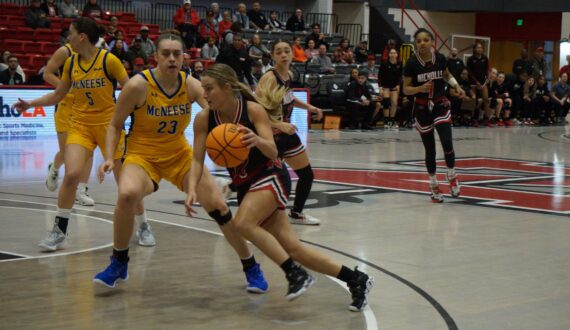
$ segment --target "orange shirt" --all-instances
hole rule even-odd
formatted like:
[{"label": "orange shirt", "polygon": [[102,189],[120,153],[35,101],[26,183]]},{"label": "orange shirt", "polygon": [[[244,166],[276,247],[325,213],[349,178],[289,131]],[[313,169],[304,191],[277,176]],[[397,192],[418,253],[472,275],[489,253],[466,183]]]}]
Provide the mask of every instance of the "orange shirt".
[{"label": "orange shirt", "polygon": [[293,61],[296,62],[306,62],[308,59],[303,48],[299,46],[295,45],[292,47],[293,53]]}]

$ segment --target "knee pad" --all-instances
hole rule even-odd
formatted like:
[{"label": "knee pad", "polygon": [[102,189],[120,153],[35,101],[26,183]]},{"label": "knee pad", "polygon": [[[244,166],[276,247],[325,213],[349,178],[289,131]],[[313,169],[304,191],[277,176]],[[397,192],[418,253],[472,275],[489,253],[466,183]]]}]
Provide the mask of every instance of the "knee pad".
[{"label": "knee pad", "polygon": [[217,209],[208,213],[218,224],[220,226],[222,226],[230,222],[233,216],[231,210],[227,210],[229,211],[224,215],[221,215],[221,211]]},{"label": "knee pad", "polygon": [[295,170],[295,172],[299,178],[299,180],[303,180],[302,179],[306,180],[313,181],[314,177],[314,173],[313,172],[310,163],[309,165],[301,169]]}]

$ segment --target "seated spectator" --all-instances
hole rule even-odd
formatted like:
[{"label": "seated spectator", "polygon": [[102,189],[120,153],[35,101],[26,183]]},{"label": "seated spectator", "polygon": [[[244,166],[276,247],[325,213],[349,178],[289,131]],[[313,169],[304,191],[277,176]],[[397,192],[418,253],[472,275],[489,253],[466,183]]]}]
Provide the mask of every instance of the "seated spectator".
[{"label": "seated spectator", "polygon": [[109,50],[109,47],[104,38],[106,34],[106,27],[105,27],[102,25],[98,25],[99,33],[99,38],[96,44],[95,45],[96,48],[105,49]]},{"label": "seated spectator", "polygon": [[506,81],[506,76],[504,72],[498,72],[496,82],[496,86],[492,87],[492,92],[497,101],[497,108],[501,108],[497,111],[503,110],[502,116],[503,117],[499,119],[498,126],[512,126],[512,123],[510,119],[511,109],[513,102],[510,97],[508,84]]},{"label": "seated spectator", "polygon": [[371,54],[367,56],[367,63],[365,67],[361,67],[360,69],[364,71],[368,74],[368,80],[371,81],[375,81],[377,82],[379,78],[379,70],[376,66],[376,59],[375,55]]},{"label": "seated spectator", "polygon": [[198,61],[197,61],[195,62],[194,62],[191,75],[196,79],[201,81],[201,77],[204,71],[204,66],[202,62]]},{"label": "seated spectator", "polygon": [[130,76],[132,77],[141,72],[145,70],[145,61],[143,58],[139,57],[137,57],[133,62],[133,68]]},{"label": "seated spectator", "polygon": [[366,86],[368,77],[365,71],[358,72],[357,80],[349,82],[347,89],[347,107],[350,113],[350,129],[357,129],[359,126],[364,129],[371,129],[372,127],[370,124],[374,110],[373,107],[372,96],[368,87]]},{"label": "seated spectator", "polygon": [[263,55],[266,54],[270,54],[270,53],[266,46],[262,44],[260,36],[256,34],[255,33],[252,37],[251,42],[249,48],[249,54],[250,58],[256,61],[260,61]]},{"label": "seated spectator", "polygon": [[112,47],[111,45],[110,52],[114,55],[122,61],[120,62],[128,61],[127,51],[123,46],[124,42],[120,39],[112,41],[113,45]]},{"label": "seated spectator", "polygon": [[141,47],[146,55],[148,57],[153,56],[156,52],[156,48],[153,42],[149,37],[149,27],[147,26],[142,26],[140,30],[141,42]]},{"label": "seated spectator", "polygon": [[187,74],[191,74],[192,72],[192,61],[191,57],[188,53],[184,53],[183,56],[183,65],[182,63],[181,71],[185,72]]},{"label": "seated spectator", "polygon": [[108,17],[107,13],[97,4],[97,0],[88,0],[82,11],[82,16],[85,17],[90,17],[96,20],[106,20]]},{"label": "seated spectator", "polygon": [[250,10],[247,14],[250,21],[250,27],[254,29],[263,30],[270,30],[271,28],[267,19],[265,15],[261,10],[261,6],[259,2],[254,2],[252,6],[252,10]]},{"label": "seated spectator", "polygon": [[503,101],[496,97],[496,94],[492,91],[498,87],[498,70],[495,68],[490,68],[488,76],[488,88],[490,107],[491,112],[490,113],[487,125],[488,127],[492,127],[496,125],[500,126],[501,111],[503,106]]},{"label": "seated spectator", "polygon": [[239,22],[241,25],[243,29],[249,29],[250,27],[250,21],[246,11],[246,5],[243,3],[239,3],[238,6],[237,10],[234,14],[232,18],[233,22]]},{"label": "seated spectator", "polygon": [[58,6],[55,4],[55,0],[44,0],[40,7],[45,13],[47,17],[57,17],[61,16],[59,12]]},{"label": "seated spectator", "polygon": [[293,32],[300,32],[305,31],[305,26],[306,26],[303,18],[302,11],[301,9],[296,9],[295,14],[290,17],[287,21],[286,25],[286,29]]},{"label": "seated spectator", "polygon": [[77,18],[78,16],[78,12],[77,8],[73,5],[72,0],[63,0],[63,1],[60,6],[60,11],[63,18]]},{"label": "seated spectator", "polygon": [[262,75],[269,71],[269,70],[273,68],[273,67],[271,64],[271,55],[267,54],[265,54],[262,56],[261,63],[261,71]]},{"label": "seated spectator", "polygon": [[0,72],[0,84],[5,85],[19,85],[24,84],[24,78],[17,71],[19,65],[18,58],[11,54],[8,58],[8,69],[4,70],[5,71]]},{"label": "seated spectator", "polygon": [[529,77],[527,81],[524,86],[523,109],[521,116],[521,120],[523,125],[533,125],[535,124],[533,120],[536,118],[536,102],[535,104],[536,98],[536,86],[535,81],[533,77]]},{"label": "seated spectator", "polygon": [[217,38],[218,36],[218,26],[215,20],[214,21],[213,13],[209,12],[208,12],[205,20],[203,20],[200,24],[199,30],[199,34],[200,38],[199,43],[201,45],[205,43],[209,40],[210,37]]},{"label": "seated spectator", "polygon": [[321,44],[319,48],[319,52],[317,56],[313,57],[311,61],[312,64],[317,64],[321,66],[320,71],[320,73],[324,74],[328,73],[332,74],[336,72],[335,71],[331,58],[326,54],[327,50],[327,46],[323,44]]},{"label": "seated spectator", "polygon": [[552,109],[550,101],[550,93],[547,82],[544,76],[539,76],[537,85],[536,94],[537,113],[540,119],[541,123],[548,125],[552,124],[551,115]]},{"label": "seated spectator", "polygon": [[215,43],[216,42],[216,38],[212,37],[210,37],[207,43],[203,45],[202,49],[201,50],[201,56],[203,59],[215,61],[217,57],[219,54],[219,50]]},{"label": "seated spectator", "polygon": [[569,71],[570,59],[570,55],[567,55],[566,58],[567,64],[561,67],[559,71],[559,75],[561,75],[563,73],[568,73]]},{"label": "seated spectator", "polygon": [[307,60],[311,60],[313,57],[318,55],[318,49],[316,48],[316,44],[314,40],[309,40],[306,44],[305,55],[307,59]]},{"label": "seated spectator", "polygon": [[251,72],[252,75],[256,81],[259,81],[261,79],[262,73],[262,66],[260,61],[252,61]]},{"label": "seated spectator", "polygon": [[371,52],[368,50],[368,42],[366,41],[361,41],[359,45],[354,48],[354,52],[355,62],[359,64],[363,64],[367,62],[369,53]]},{"label": "seated spectator", "polygon": [[254,90],[255,85],[255,81],[251,73],[251,68],[252,62],[246,49],[245,49],[241,34],[237,33],[233,36],[232,43],[221,50],[219,55],[216,60],[216,63],[223,63],[233,68],[237,75],[238,80],[247,84]]},{"label": "seated spectator", "polygon": [[276,32],[285,30],[286,29],[286,25],[278,19],[278,13],[275,11],[271,11],[270,13],[270,17],[268,22],[271,28],[271,30]]},{"label": "seated spectator", "polygon": [[233,23],[230,12],[228,11],[224,11],[222,15],[222,19],[218,24],[218,32],[219,34],[218,39],[221,40],[224,38],[224,32],[230,29]]},{"label": "seated spectator", "polygon": [[462,59],[458,57],[458,52],[457,48],[452,48],[450,52],[450,55],[447,60],[447,64],[448,70],[452,75],[454,77],[457,79],[460,75],[462,71],[465,67],[465,65]]},{"label": "seated spectator", "polygon": [[325,37],[324,33],[321,32],[321,27],[319,23],[313,23],[311,26],[312,31],[305,39],[305,44],[308,44],[309,41],[312,40],[315,42],[315,48],[318,49],[318,48],[321,44],[325,44],[329,49],[329,45],[326,41],[326,37]]},{"label": "seated spectator", "polygon": [[219,24],[222,20],[223,19],[222,14],[220,11],[220,8],[218,3],[216,2],[214,2],[210,4],[210,8],[209,12],[211,12],[214,20],[217,23],[215,24]]},{"label": "seated spectator", "polygon": [[224,33],[223,38],[221,42],[221,49],[222,49],[233,44],[233,39],[235,34],[240,34],[244,31],[243,30],[240,22],[233,22],[229,30],[226,30]]},{"label": "seated spectator", "polygon": [[[456,126],[460,124],[467,125],[471,125],[478,128],[478,122],[475,116],[475,110],[478,105],[478,102],[475,93],[471,87],[471,82],[468,70],[464,69],[457,80],[459,85],[465,92],[464,98],[460,98],[455,89],[449,89],[451,105],[451,112],[453,117],[453,121]],[[466,119],[463,115],[463,110],[468,112]]]},{"label": "seated spectator", "polygon": [[129,48],[127,44],[127,42],[124,38],[123,34],[120,30],[115,33],[115,37],[109,42],[108,43],[108,48],[109,50],[113,49],[117,41],[122,41],[122,46],[125,52],[127,52]]},{"label": "seated spectator", "polygon": [[308,59],[303,48],[301,44],[301,37],[297,35],[294,39],[292,46],[293,58],[293,62],[298,62],[303,63],[307,62]]},{"label": "seated spectator", "polygon": [[191,0],[184,0],[184,3],[182,7],[178,8],[173,18],[174,23],[186,45],[186,48],[192,48],[196,41],[196,36],[198,27],[200,20],[198,14],[196,10],[192,9],[191,4]]},{"label": "seated spectator", "polygon": [[70,32],[68,27],[65,27],[61,30],[60,35],[60,45],[63,46],[69,42],[69,38]]},{"label": "seated spectator", "polygon": [[349,40],[345,38],[343,38],[340,42],[339,46],[336,48],[333,54],[333,62],[336,63],[349,64],[353,64],[354,62],[354,55],[350,49],[349,46]]},{"label": "seated spectator", "polygon": [[144,62],[143,64],[146,65],[148,60],[146,53],[142,50],[142,45],[141,47],[142,41],[140,35],[137,35],[127,53],[127,59],[133,69],[133,71],[135,67],[134,62],[136,58],[142,58]]},{"label": "seated spectator", "polygon": [[393,39],[389,39],[386,44],[384,50],[383,49],[382,61],[387,61],[389,58],[389,53],[391,49],[395,49],[396,47],[396,41]]},{"label": "seated spectator", "polygon": [[351,71],[349,79],[349,82],[356,81],[358,79],[359,69],[357,68],[352,68]]},{"label": "seated spectator", "polygon": [[[8,60],[11,55],[12,57],[12,53],[7,50],[2,53],[2,57],[0,60],[0,72],[1,72],[8,69]],[[21,66],[18,64],[16,71],[21,77],[22,75],[23,80],[26,81],[26,76]]]},{"label": "seated spectator", "polygon": [[118,32],[122,33],[122,40],[123,40],[127,43],[129,42],[126,39],[127,34],[123,27],[119,26],[119,21],[117,17],[115,16],[111,16],[109,25],[107,28],[107,33],[105,39],[105,41],[110,45],[111,41],[115,40]]},{"label": "seated spectator", "polygon": [[568,84],[568,73],[561,73],[559,80],[552,88],[551,94],[551,98],[556,118],[556,123],[560,124],[564,123],[564,119],[567,115],[570,107],[570,87]]},{"label": "seated spectator", "polygon": [[40,7],[40,0],[31,0],[30,6],[28,10],[26,11],[25,16],[26,25],[32,29],[41,28],[46,28],[50,27],[51,22],[47,19],[46,14]]},{"label": "seated spectator", "polygon": [[526,48],[522,48],[524,49],[521,49],[521,57],[513,62],[512,72],[516,75],[518,75],[524,71],[525,72],[530,74],[532,71],[533,61],[529,57],[528,51]]}]

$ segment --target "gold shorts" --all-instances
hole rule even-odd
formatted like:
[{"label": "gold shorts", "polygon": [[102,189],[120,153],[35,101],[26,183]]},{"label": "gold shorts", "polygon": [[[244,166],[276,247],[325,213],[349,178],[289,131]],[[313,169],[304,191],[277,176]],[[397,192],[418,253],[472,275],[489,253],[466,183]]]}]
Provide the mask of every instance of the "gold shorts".
[{"label": "gold shorts", "polygon": [[[85,125],[76,121],[70,120],[68,134],[66,144],[78,144],[92,151],[98,146],[100,149],[104,158],[105,156],[105,147],[106,133],[108,125]],[[124,153],[125,147],[125,132],[123,129],[116,149],[114,159],[121,159]]]},{"label": "gold shorts", "polygon": [[56,133],[66,133],[69,129],[69,122],[72,111],[73,99],[74,99],[73,94],[69,93],[65,97],[62,101],[57,104],[55,114],[54,114]]}]

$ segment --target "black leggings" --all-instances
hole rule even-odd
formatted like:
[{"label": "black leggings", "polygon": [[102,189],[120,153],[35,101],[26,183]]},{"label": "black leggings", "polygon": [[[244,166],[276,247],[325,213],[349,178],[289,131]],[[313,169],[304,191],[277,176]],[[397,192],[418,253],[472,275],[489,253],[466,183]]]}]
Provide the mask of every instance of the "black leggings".
[{"label": "black leggings", "polygon": [[[455,168],[455,157],[452,139],[452,129],[450,123],[442,123],[435,126],[435,130],[437,130],[444,151],[446,164],[448,168]],[[425,162],[427,170],[429,174],[436,174],[436,150],[434,130],[432,130],[424,134],[420,134],[421,136],[425,151]]]}]

